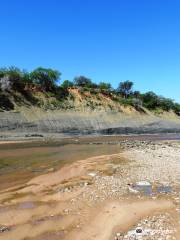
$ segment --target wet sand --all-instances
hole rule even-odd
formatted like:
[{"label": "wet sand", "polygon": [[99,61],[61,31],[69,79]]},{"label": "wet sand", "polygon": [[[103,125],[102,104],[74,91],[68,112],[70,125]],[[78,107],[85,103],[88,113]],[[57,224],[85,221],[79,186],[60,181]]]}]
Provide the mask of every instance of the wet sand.
[{"label": "wet sand", "polygon": [[63,143],[66,145],[64,145],[60,142],[53,143],[49,144],[44,142],[18,143],[20,142],[11,144],[9,143],[4,146],[4,149],[1,144],[0,153],[0,190],[4,189],[4,188],[16,186],[17,184],[21,184],[25,183],[32,178],[50,171],[55,171],[67,164],[73,163],[74,161],[86,159],[86,158],[104,154],[119,153],[119,146],[115,145],[101,145],[101,147],[96,145]]},{"label": "wet sand", "polygon": [[[33,162],[29,162],[30,166],[39,169],[35,162],[39,159],[45,159],[42,163],[47,164],[44,172],[38,172],[34,175],[30,176],[24,181],[4,186],[0,192],[0,227],[6,227],[7,229],[0,233],[0,240],[44,240],[49,239],[53,240],[60,239],[71,240],[69,239],[107,240],[135,239],[129,235],[138,226],[143,226],[143,233],[146,233],[146,228],[151,229],[150,233],[155,235],[144,236],[140,239],[179,239],[180,223],[180,197],[179,192],[180,188],[179,184],[180,180],[179,176],[180,172],[180,144],[172,141],[152,141],[127,140],[120,143],[99,144],[98,142],[91,144],[80,144],[50,147],[31,147],[19,150],[15,148],[10,151],[1,150],[1,158],[12,159],[25,156],[8,174],[8,168],[5,168],[7,176],[13,174],[13,170],[23,171],[17,167],[32,154],[36,156]],[[133,184],[139,181],[146,181],[152,185],[153,194],[148,195],[142,192],[133,192]],[[167,193],[155,191],[160,186],[172,186],[172,192]],[[56,168],[52,170],[52,160],[56,159],[57,163]],[[0,179],[4,179],[1,175]]]}]

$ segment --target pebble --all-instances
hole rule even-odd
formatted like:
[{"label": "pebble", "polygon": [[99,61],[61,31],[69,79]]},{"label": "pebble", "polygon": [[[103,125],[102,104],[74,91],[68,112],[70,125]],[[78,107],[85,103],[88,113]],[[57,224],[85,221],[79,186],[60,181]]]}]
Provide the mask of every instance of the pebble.
[{"label": "pebble", "polygon": [[0,233],[1,233],[5,232],[10,231],[10,227],[4,226],[0,226]]}]

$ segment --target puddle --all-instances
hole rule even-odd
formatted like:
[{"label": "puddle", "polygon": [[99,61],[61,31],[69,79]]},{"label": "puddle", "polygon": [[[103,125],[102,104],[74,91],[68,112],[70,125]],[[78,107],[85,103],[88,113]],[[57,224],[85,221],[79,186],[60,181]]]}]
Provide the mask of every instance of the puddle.
[{"label": "puddle", "polygon": [[140,182],[138,182],[129,187],[130,192],[139,193],[143,193],[145,195],[152,195],[153,193],[152,185],[148,182],[144,181]]},{"label": "puddle", "polygon": [[149,183],[144,181],[145,182],[141,181],[143,182],[139,182],[135,184],[129,186],[129,191],[133,193],[141,193],[147,196],[151,196],[152,195],[164,193],[165,194],[172,193],[173,190],[171,186],[164,186],[162,185],[155,188]]},{"label": "puddle", "polygon": [[34,202],[28,201],[27,202],[23,202],[16,205],[14,205],[7,207],[0,207],[0,214],[8,211],[15,208],[16,209],[32,209],[36,207],[37,206]]},{"label": "puddle", "polygon": [[145,186],[141,185],[134,185],[133,184],[132,189],[138,192],[142,193],[146,195],[152,195],[153,193],[152,186],[151,185],[149,186],[143,185]]},{"label": "puddle", "polygon": [[18,206],[18,209],[32,209],[36,207],[36,205],[32,202],[22,202],[24,203],[20,203]]},{"label": "puddle", "polygon": [[160,186],[158,187],[157,188],[157,193],[172,193],[172,191],[173,191],[171,186]]}]

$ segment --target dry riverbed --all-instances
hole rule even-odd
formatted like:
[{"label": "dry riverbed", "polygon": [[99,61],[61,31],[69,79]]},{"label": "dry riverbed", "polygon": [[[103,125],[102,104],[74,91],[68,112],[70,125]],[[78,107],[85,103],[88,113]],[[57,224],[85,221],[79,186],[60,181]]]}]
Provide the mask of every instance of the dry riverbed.
[{"label": "dry riverbed", "polygon": [[[18,184],[0,191],[0,240],[68,240],[72,239],[77,240],[85,239],[90,240],[133,240],[137,239],[148,240],[176,240],[180,239],[180,143],[173,141],[147,141],[133,140],[123,141],[116,142],[113,141],[106,145],[107,151],[110,146],[115,145],[120,150],[113,154],[109,150],[109,154],[104,155],[100,154],[63,165],[59,170],[50,169],[47,173],[33,177],[25,183]],[[92,148],[93,143],[88,146]],[[101,148],[101,144],[97,144]]]}]

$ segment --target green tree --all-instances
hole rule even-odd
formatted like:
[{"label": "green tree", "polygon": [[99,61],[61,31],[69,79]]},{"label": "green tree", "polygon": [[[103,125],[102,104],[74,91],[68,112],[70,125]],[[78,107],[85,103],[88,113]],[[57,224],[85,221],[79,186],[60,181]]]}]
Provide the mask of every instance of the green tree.
[{"label": "green tree", "polygon": [[141,95],[140,91],[134,91],[133,94],[134,97],[138,99],[142,98],[141,97]]},{"label": "green tree", "polygon": [[74,78],[74,83],[76,86],[85,87],[91,87],[93,83],[92,83],[91,79],[88,78],[84,76],[79,76]]},{"label": "green tree", "polygon": [[163,97],[159,97],[159,107],[165,111],[171,111],[169,110],[173,109],[174,105],[174,101],[172,99]]},{"label": "green tree", "polygon": [[31,73],[31,77],[33,81],[34,82],[40,85],[46,91],[52,91],[56,86],[57,81],[60,79],[61,73],[59,71],[50,69],[51,68],[44,68],[40,67],[36,69]]},{"label": "green tree", "polygon": [[157,95],[153,92],[148,92],[144,94],[142,94],[143,105],[147,108],[150,109],[154,109],[158,107],[159,105],[159,99]]},{"label": "green tree", "polygon": [[117,87],[117,92],[121,94],[124,98],[128,98],[131,93],[132,95],[132,90],[134,83],[132,81],[126,80],[128,81],[120,82],[118,88]]},{"label": "green tree", "polygon": [[100,82],[98,86],[100,88],[98,89],[110,91],[112,90],[112,87],[110,83]]},{"label": "green tree", "polygon": [[74,85],[72,81],[66,80],[61,84],[62,89],[63,88],[66,89],[70,87],[73,87]]}]

